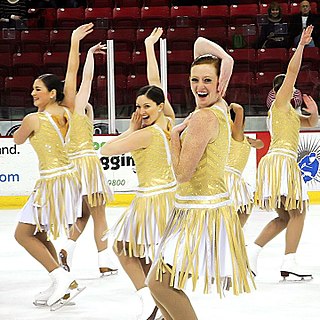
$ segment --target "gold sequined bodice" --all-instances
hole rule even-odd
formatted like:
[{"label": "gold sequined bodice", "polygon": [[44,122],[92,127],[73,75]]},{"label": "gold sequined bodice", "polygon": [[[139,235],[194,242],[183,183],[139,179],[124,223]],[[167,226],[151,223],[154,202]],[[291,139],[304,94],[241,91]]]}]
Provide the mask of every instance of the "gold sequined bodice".
[{"label": "gold sequined bodice", "polygon": [[231,137],[230,152],[228,157],[227,166],[237,170],[241,172],[243,172],[244,169],[248,160],[250,153],[251,147],[247,139],[247,137],[244,137],[243,141],[240,142],[235,140]]},{"label": "gold sequined bodice", "polygon": [[81,115],[74,112],[71,122],[72,124],[70,132],[70,140],[68,144],[68,153],[71,154],[81,151],[88,150],[94,150],[93,143],[93,124],[91,120],[85,115]]},{"label": "gold sequined bodice", "polygon": [[50,170],[59,168],[63,167],[67,167],[71,164],[66,150],[65,142],[68,138],[69,133],[68,132],[66,138],[64,138],[57,125],[54,121],[49,113],[45,112],[38,113],[39,121],[40,126],[38,131],[32,134],[29,139],[32,146],[37,154],[39,161],[39,167],[40,171],[46,170]]},{"label": "gold sequined bodice", "polygon": [[[199,162],[195,172],[191,179],[187,182],[178,184],[177,195],[178,197],[191,197],[214,196],[220,194],[224,194],[227,192],[225,184],[224,175],[225,166],[228,158],[230,139],[230,125],[227,117],[227,113],[223,111],[220,107],[214,106],[209,108],[215,115],[219,123],[219,133],[217,138],[208,144]],[[182,135],[182,141],[185,137],[185,131]]]},{"label": "gold sequined bodice", "polygon": [[297,153],[299,138],[300,120],[298,115],[295,111],[291,105],[288,112],[281,111],[273,105],[268,113],[269,126],[271,137],[271,141],[269,151],[276,149],[284,149],[292,151]]},{"label": "gold sequined bodice", "polygon": [[156,187],[170,183],[174,182],[175,179],[172,168],[169,162],[171,162],[168,158],[168,152],[170,155],[170,150],[167,149],[164,140],[165,138],[167,142],[166,135],[162,129],[156,125],[152,125],[152,126],[144,128],[143,130],[150,130],[152,133],[152,141],[150,145],[146,148],[133,151],[131,153],[134,159],[140,188],[151,187]]}]

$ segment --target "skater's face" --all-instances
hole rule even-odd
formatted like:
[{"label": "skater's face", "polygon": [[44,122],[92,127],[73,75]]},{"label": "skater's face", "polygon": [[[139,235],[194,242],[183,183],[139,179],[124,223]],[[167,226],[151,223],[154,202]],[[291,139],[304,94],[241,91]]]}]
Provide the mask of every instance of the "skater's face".
[{"label": "skater's face", "polygon": [[191,89],[196,101],[197,108],[201,108],[210,107],[220,99],[220,95],[217,90],[218,86],[218,76],[216,67],[212,64],[202,64],[198,65],[194,65],[191,69],[190,82]]},{"label": "skater's face", "polygon": [[34,80],[33,89],[31,93],[31,94],[33,98],[33,102],[34,106],[38,107],[38,109],[42,110],[48,104],[52,101],[55,101],[55,89],[50,92],[49,92],[43,81],[39,79]]},{"label": "skater's face", "polygon": [[142,127],[150,126],[151,125],[155,123],[163,112],[163,102],[159,105],[154,101],[148,98],[144,95],[141,95],[137,97],[136,102],[136,106],[138,111],[142,118]]}]

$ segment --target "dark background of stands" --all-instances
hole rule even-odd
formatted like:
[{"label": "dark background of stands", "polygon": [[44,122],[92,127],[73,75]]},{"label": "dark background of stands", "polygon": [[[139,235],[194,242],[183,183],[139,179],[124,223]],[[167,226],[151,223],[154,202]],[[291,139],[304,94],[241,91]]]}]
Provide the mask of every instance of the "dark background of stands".
[{"label": "dark background of stands", "polygon": [[[136,90],[147,83],[144,40],[155,26],[164,27],[164,36],[167,40],[168,58],[168,95],[178,117],[185,117],[194,107],[194,101],[189,85],[188,78],[190,65],[193,59],[193,44],[196,37],[203,36],[217,42],[229,52],[235,59],[234,73],[231,79],[226,98],[228,102],[238,102],[244,106],[248,115],[267,115],[266,98],[275,75],[286,71],[287,63],[294,51],[292,48],[280,48],[258,49],[254,46],[259,36],[258,14],[266,14],[269,1],[197,1],[193,6],[186,6],[184,1],[148,0],[103,0],[99,1],[70,1],[77,7],[55,8],[33,8],[35,2],[29,1],[28,17],[14,29],[2,28],[0,35],[0,119],[20,119],[26,114],[34,110],[30,93],[34,79],[42,73],[54,73],[64,79],[71,32],[76,27],[86,22],[94,21],[95,31],[81,42],[81,64],[78,76],[79,82],[87,49],[101,40],[114,39],[115,43],[116,113],[117,118],[128,118],[134,109]],[[296,86],[304,93],[311,94],[316,101],[320,102],[319,89],[319,48],[305,48],[303,62]],[[106,56],[97,54],[91,101],[94,106],[96,118],[106,118],[107,106]],[[299,12],[299,3],[280,1],[285,22],[288,22],[291,14]],[[310,1],[313,13],[318,13],[320,4]],[[241,48],[234,48],[236,38],[241,40]]]}]

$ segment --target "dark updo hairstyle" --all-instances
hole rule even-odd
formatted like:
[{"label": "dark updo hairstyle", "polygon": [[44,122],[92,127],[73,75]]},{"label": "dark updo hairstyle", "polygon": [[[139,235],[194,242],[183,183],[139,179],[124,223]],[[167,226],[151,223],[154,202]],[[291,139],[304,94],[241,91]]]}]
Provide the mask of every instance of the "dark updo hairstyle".
[{"label": "dark updo hairstyle", "polygon": [[56,90],[56,102],[62,102],[64,98],[64,94],[63,91],[64,87],[62,82],[61,81],[56,75],[52,74],[44,74],[40,76],[37,79],[41,80],[47,88],[49,92],[53,90]]},{"label": "dark updo hairstyle", "polygon": [[136,99],[137,98],[142,95],[144,95],[149,99],[153,101],[158,105],[165,102],[165,98],[163,90],[159,87],[154,85],[148,85],[139,89],[136,95]]},{"label": "dark updo hairstyle", "polygon": [[192,61],[191,68],[197,65],[208,64],[212,64],[215,68],[217,72],[217,76],[219,77],[220,75],[221,59],[211,54],[206,54],[198,56],[193,62]]},{"label": "dark updo hairstyle", "polygon": [[[233,122],[235,121],[236,115],[236,114],[233,109],[230,109],[230,116]],[[245,111],[243,107],[243,125],[245,121]]]},{"label": "dark updo hairstyle", "polygon": [[285,74],[280,74],[276,76],[275,77],[273,80],[273,89],[276,93],[277,92],[283,83],[283,82],[285,78]]}]

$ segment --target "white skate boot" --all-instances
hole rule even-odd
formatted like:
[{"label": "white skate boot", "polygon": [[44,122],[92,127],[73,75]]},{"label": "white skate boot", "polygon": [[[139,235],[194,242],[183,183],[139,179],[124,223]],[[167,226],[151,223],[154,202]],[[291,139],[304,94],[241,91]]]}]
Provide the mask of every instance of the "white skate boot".
[{"label": "white skate boot", "polygon": [[296,281],[309,280],[313,279],[312,274],[311,274],[307,272],[303,272],[301,266],[298,265],[295,258],[295,253],[290,253],[292,254],[287,254],[284,256],[283,263],[281,267],[281,277],[282,275],[284,281]]},{"label": "white skate boot", "polygon": [[[51,311],[54,311],[60,308],[66,304],[85,288],[79,288],[77,283],[71,276],[67,271],[62,268],[58,268],[49,273],[49,274],[52,279],[53,283],[54,289],[47,301],[47,305],[51,307]],[[70,295],[66,300],[66,294],[70,294]]]},{"label": "white skate boot", "polygon": [[45,290],[40,292],[34,297],[34,302],[32,303],[36,306],[45,306],[47,305],[47,301],[52,294],[54,290],[54,283],[52,282],[50,286]]},{"label": "white skate boot", "polygon": [[137,318],[139,320],[146,320],[150,318],[150,317],[153,313],[156,306],[154,299],[153,299],[149,289],[148,287],[144,287],[144,288],[139,289],[136,293],[140,299],[141,303],[141,307],[140,312]]},{"label": "white skate boot", "polygon": [[263,248],[254,243],[247,245],[246,249],[249,262],[249,266],[252,273],[254,277],[257,276],[257,269],[258,261],[258,257],[262,249]]},{"label": "white skate boot", "polygon": [[66,271],[70,272],[70,270],[72,266],[72,260],[74,251],[76,246],[76,242],[70,239],[68,239],[64,247],[64,248],[61,249],[59,254],[60,264]]},{"label": "white skate boot", "polygon": [[98,253],[98,260],[99,270],[101,274],[101,277],[104,277],[112,275],[116,275],[118,272],[118,266],[114,258],[113,257],[113,251],[108,248],[104,250],[99,252]]}]

